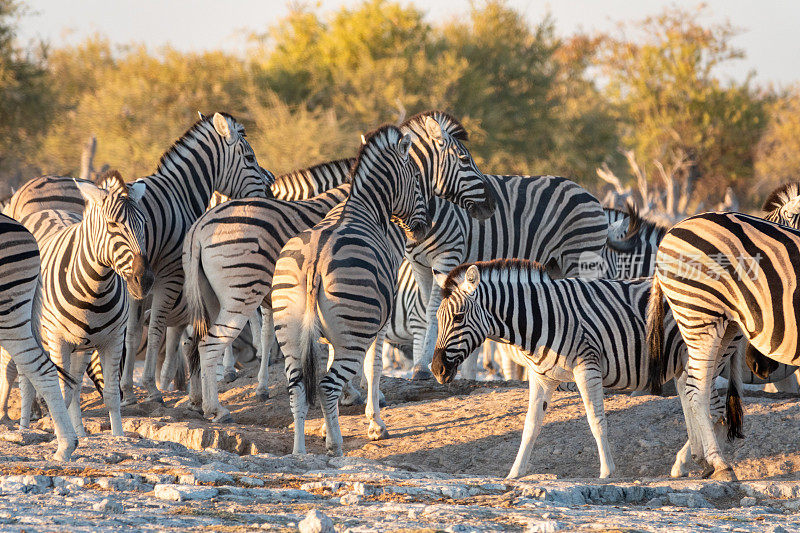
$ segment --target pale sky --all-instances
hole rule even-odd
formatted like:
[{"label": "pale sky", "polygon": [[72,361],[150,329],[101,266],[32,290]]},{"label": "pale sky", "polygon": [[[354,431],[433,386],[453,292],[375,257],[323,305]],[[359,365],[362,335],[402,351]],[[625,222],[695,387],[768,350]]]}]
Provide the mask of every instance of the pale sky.
[{"label": "pale sky", "polygon": [[[56,47],[66,43],[74,44],[95,33],[105,34],[113,43],[143,43],[154,49],[168,44],[183,51],[218,49],[234,52],[244,50],[247,34],[263,31],[287,14],[289,2],[285,0],[25,0],[31,13],[20,20],[20,38],[24,41],[40,37]],[[800,40],[797,35],[800,24],[800,0],[708,0],[708,21],[728,21],[746,31],[733,42],[746,52],[747,58],[729,66],[723,74],[742,80],[750,70],[756,70],[758,83],[785,85],[800,81]],[[531,23],[537,23],[549,12],[554,16],[558,35],[568,35],[578,30],[590,32],[612,30],[619,21],[636,20],[655,13],[672,4],[695,8],[699,1],[623,0],[509,0],[509,4],[525,14]],[[469,10],[470,0],[439,0],[426,2],[418,0],[409,2],[422,8],[430,21],[444,20],[465,15]],[[322,0],[311,4],[319,4],[323,12],[359,4],[361,0]]]}]

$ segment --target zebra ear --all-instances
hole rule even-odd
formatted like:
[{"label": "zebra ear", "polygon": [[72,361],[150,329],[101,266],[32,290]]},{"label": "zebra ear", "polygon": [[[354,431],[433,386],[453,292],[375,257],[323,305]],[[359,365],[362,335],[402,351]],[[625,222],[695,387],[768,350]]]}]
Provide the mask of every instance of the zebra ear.
[{"label": "zebra ear", "polygon": [[443,288],[446,280],[448,276],[448,274],[439,271],[434,269],[432,272],[433,272],[433,276],[435,281],[440,288]]},{"label": "zebra ear", "polygon": [[790,217],[797,216],[800,212],[800,196],[797,196],[789,201],[783,205],[781,209],[783,213],[786,213]]},{"label": "zebra ear", "polygon": [[206,116],[199,111],[197,112],[200,120],[205,120],[206,118]]},{"label": "zebra ear", "polygon": [[404,161],[408,159],[409,152],[411,144],[411,138],[409,134],[405,134],[399,142],[399,148],[401,156]]},{"label": "zebra ear", "polygon": [[467,268],[465,275],[465,280],[462,286],[464,290],[471,294],[471,293],[475,291],[480,281],[480,273],[478,268],[476,265],[472,265]]},{"label": "zebra ear", "polygon": [[146,184],[142,181],[136,181],[128,185],[128,197],[138,204],[144,195],[146,191]]},{"label": "zebra ear", "polygon": [[427,116],[424,122],[425,129],[429,136],[435,141],[439,144],[444,144],[443,135],[441,126],[433,117]]},{"label": "zebra ear", "polygon": [[90,183],[73,180],[82,196],[88,208],[89,204],[101,204],[109,194],[108,191]]},{"label": "zebra ear", "polygon": [[233,139],[227,119],[219,113],[215,113],[213,117],[213,124],[216,132],[228,142],[228,144],[233,144]]}]

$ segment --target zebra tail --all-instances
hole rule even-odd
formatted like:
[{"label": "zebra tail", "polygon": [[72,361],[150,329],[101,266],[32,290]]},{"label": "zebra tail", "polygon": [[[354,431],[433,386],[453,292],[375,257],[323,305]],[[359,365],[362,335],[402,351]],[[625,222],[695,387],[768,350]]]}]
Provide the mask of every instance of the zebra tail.
[{"label": "zebra tail", "polygon": [[49,371],[47,362],[55,368],[60,378],[60,379],[71,387],[77,386],[78,381],[67,372],[60,366],[56,364],[45,350],[41,338],[41,323],[42,301],[42,292],[43,288],[40,274],[32,301],[31,314],[31,330],[33,338],[47,360],[43,366],[45,375]]},{"label": "zebra tail", "polygon": [[317,366],[315,349],[318,337],[315,333],[316,327],[316,311],[319,282],[316,275],[316,271],[313,267],[307,275],[307,303],[302,323],[302,331],[300,344],[301,348],[302,381],[304,386],[308,404],[314,406],[316,399],[316,390],[317,386],[316,371]]},{"label": "zebra tail", "polygon": [[649,300],[647,322],[647,342],[649,353],[649,366],[647,386],[651,393],[659,396],[662,392],[662,387],[666,368],[666,364],[663,347],[663,325],[665,312],[663,298],[663,291],[657,276],[654,276]]},{"label": "zebra tail", "polygon": [[726,414],[725,416],[728,427],[727,436],[729,443],[736,439],[744,439],[743,428],[743,418],[744,412],[740,392],[743,389],[742,384],[742,362],[741,357],[742,351],[740,346],[729,363],[729,379],[726,403]]},{"label": "zebra tail", "polygon": [[632,253],[637,251],[639,243],[639,235],[642,225],[642,219],[635,204],[630,201],[626,203],[629,221],[628,230],[624,236],[618,239],[607,237],[607,246],[611,249],[619,253]]},{"label": "zebra tail", "polygon": [[194,238],[194,231],[190,231],[186,237],[183,256],[183,264],[185,276],[185,280],[183,289],[190,321],[193,327],[193,331],[186,353],[186,357],[189,369],[189,375],[193,376],[200,372],[200,364],[199,343],[201,339],[207,336],[210,323],[208,311],[203,298],[202,283],[208,284],[200,261],[201,255],[199,239]]}]

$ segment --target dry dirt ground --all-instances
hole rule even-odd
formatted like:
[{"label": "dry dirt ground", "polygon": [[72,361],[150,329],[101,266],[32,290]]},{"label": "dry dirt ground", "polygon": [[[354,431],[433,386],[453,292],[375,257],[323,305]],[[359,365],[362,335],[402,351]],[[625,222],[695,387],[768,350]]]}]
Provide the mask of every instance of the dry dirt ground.
[{"label": "dry dirt ground", "polygon": [[[342,407],[341,422],[346,457],[376,466],[373,475],[379,479],[384,470],[430,481],[432,478],[482,479],[482,483],[503,483],[519,445],[527,405],[527,383],[458,381],[444,387],[434,382],[410,382],[399,378],[383,378],[382,388],[388,404],[381,413],[390,432],[390,438],[372,443],[367,438],[363,406]],[[128,447],[138,437],[142,442],[172,441],[191,454],[191,450],[206,450],[193,459],[199,467],[205,462],[202,454],[213,448],[233,452],[246,460],[292,453],[292,417],[288,407],[285,378],[278,364],[271,368],[271,396],[266,402],[255,400],[255,370],[243,371],[234,383],[222,385],[221,401],[231,410],[235,423],[211,424],[186,408],[183,392],[165,393],[166,404],[141,404],[122,409]],[[753,486],[775,493],[788,507],[772,507],[780,517],[775,526],[789,531],[800,528],[800,398],[784,394],[746,393],[744,438],[727,451],[741,484],[726,484],[725,495],[701,493],[708,497],[712,509],[728,509],[724,515],[684,517],[712,530],[737,530],[737,512],[753,514],[753,508],[740,507],[740,499],[759,492]],[[606,396],[605,406],[617,473],[614,482],[622,486],[672,487],[672,490],[706,490],[695,467],[686,486],[668,479],[675,454],[686,440],[683,417],[676,397],[630,396],[620,394]],[[530,474],[523,482],[573,489],[599,486],[594,478],[600,473],[597,451],[578,394],[556,392],[532,454]],[[522,516],[497,528],[545,530],[583,528],[598,520],[581,514],[579,502],[590,506],[615,500],[593,500],[588,496],[549,516],[560,516],[559,520]],[[108,433],[107,417],[98,394],[86,386],[83,395],[84,419],[89,433]],[[25,461],[45,459],[53,443],[20,446],[0,443],[0,455]],[[324,440],[317,433],[322,418],[318,407],[311,409],[306,427],[309,454],[324,454]],[[82,441],[76,456],[90,462],[92,454],[114,451],[113,438],[96,436]],[[522,485],[497,485],[499,495],[488,489],[476,497],[502,496],[520,502],[525,490]],[[662,524],[656,528],[658,514],[626,525],[643,530],[672,529]],[[363,513],[362,521],[337,530],[369,530],[380,521]],[[447,521],[413,520],[407,526],[445,528]],[[741,530],[761,530],[773,522],[755,522]],[[13,392],[11,417],[18,417],[18,392]],[[642,506],[646,502],[622,497],[623,510],[627,502]],[[675,530],[691,530],[695,528],[678,520]],[[282,525],[292,528],[299,522],[288,517]],[[676,505],[672,496],[655,504]],[[210,524],[227,524],[215,514]],[[47,420],[40,421],[37,428],[48,430]],[[469,525],[463,516],[456,522]],[[499,500],[488,507],[502,507]],[[541,525],[534,518],[553,523]]]}]

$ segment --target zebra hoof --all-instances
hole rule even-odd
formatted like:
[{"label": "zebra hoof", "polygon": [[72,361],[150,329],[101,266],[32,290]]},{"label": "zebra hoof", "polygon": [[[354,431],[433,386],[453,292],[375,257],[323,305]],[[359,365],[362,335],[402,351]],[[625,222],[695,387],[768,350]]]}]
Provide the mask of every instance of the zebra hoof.
[{"label": "zebra hoof", "polygon": [[704,480],[710,477],[714,472],[714,467],[710,465],[706,465],[703,469],[701,476]]},{"label": "zebra hoof", "polygon": [[255,399],[261,401],[265,401],[269,400],[269,390],[267,389],[263,389],[261,390],[256,390],[255,395]]},{"label": "zebra hoof", "polygon": [[426,368],[422,366],[415,366],[412,375],[411,380],[416,381],[422,381],[433,380],[434,378],[433,374]]},{"label": "zebra hoof", "polygon": [[137,404],[138,400],[135,394],[131,393],[132,394],[124,394],[120,402],[121,407],[134,405]]},{"label": "zebra hoof", "polygon": [[164,404],[163,395],[159,392],[157,393],[153,393],[146,397],[144,401],[147,402],[152,402],[162,404]]},{"label": "zebra hoof", "polygon": [[383,395],[381,393],[381,396],[379,400],[379,407],[383,408],[387,406],[388,404],[388,403]]},{"label": "zebra hoof", "polygon": [[230,412],[222,412],[216,415],[212,420],[213,422],[218,423],[233,423],[234,420]]},{"label": "zebra hoof", "polygon": [[223,376],[223,382],[228,383],[235,381],[237,377],[237,372],[234,370],[230,370],[232,371],[227,371]]},{"label": "zebra hoof", "polygon": [[72,454],[78,446],[78,438],[70,438],[68,444],[60,445],[56,451],[53,456],[53,461],[63,462],[70,461]]},{"label": "zebra hoof", "polygon": [[339,457],[343,456],[343,453],[341,447],[337,447],[339,448],[331,449],[327,450],[326,453],[329,457]]},{"label": "zebra hoof", "polygon": [[373,441],[381,440],[389,438],[390,435],[387,429],[383,427],[375,425],[370,427],[368,431],[368,437]]},{"label": "zebra hoof", "polygon": [[725,467],[725,468],[713,470],[713,474],[710,475],[710,479],[721,481],[737,481],[738,479],[731,467]]}]

